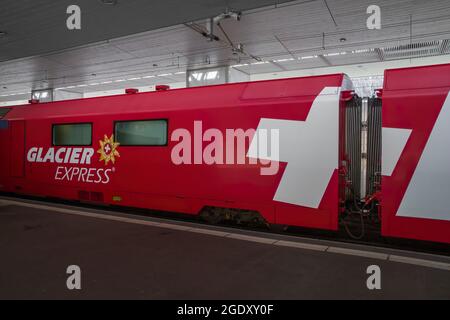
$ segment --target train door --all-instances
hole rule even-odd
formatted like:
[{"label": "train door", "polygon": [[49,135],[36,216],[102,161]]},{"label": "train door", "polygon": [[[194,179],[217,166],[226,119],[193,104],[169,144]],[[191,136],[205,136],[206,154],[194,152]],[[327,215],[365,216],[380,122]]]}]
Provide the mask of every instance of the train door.
[{"label": "train door", "polygon": [[25,121],[21,120],[17,121],[10,121],[10,139],[11,143],[10,166],[10,173],[12,177],[24,177],[25,153]]}]

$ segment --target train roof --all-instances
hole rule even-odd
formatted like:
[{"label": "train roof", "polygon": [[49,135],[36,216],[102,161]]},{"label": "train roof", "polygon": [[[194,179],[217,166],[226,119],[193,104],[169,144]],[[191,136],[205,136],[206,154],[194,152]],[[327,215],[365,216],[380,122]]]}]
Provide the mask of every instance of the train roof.
[{"label": "train roof", "polygon": [[12,109],[6,114],[5,119],[14,120],[96,115],[167,111],[188,110],[227,107],[246,104],[267,103],[280,100],[289,101],[289,98],[318,95],[324,86],[340,87],[343,82],[344,74],[325,75],[247,82],[177,89],[170,89],[166,91],[159,91],[88,98],[6,107]]},{"label": "train roof", "polygon": [[420,66],[385,70],[384,75],[384,83],[383,88],[385,91],[394,90],[419,89],[445,87],[450,87],[450,64],[437,64],[439,65]]}]

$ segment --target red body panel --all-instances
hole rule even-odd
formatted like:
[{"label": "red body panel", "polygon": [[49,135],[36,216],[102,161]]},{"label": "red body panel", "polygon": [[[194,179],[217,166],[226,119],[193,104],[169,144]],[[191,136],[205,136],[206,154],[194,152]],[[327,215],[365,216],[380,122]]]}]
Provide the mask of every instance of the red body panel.
[{"label": "red body panel", "polygon": [[[74,200],[95,198],[111,204],[196,214],[205,206],[211,206],[255,210],[261,213],[268,222],[335,230],[338,224],[339,192],[338,162],[318,208],[310,208],[274,200],[274,196],[285,171],[287,163],[281,161],[278,174],[265,176],[260,174],[261,164],[213,164],[175,165],[171,160],[171,150],[176,143],[169,138],[176,128],[185,128],[193,132],[193,121],[202,121],[203,129],[216,128],[225,133],[226,128],[256,129],[262,118],[301,121],[306,121],[313,102],[325,87],[342,87],[343,74],[334,75],[225,85],[86,99],[14,107],[5,118],[13,125],[8,129],[13,133],[10,147],[1,152],[11,152],[11,170],[15,173],[8,177],[0,175],[4,191],[20,191],[27,194],[57,197]],[[22,162],[14,160],[23,148],[23,138],[19,133],[19,121],[23,121],[26,127],[25,150],[35,147],[51,148],[52,139],[52,124],[91,122],[93,126],[93,148],[97,151],[101,139],[112,134],[114,120],[168,119],[168,146],[137,147],[133,146],[118,146],[120,156],[114,164],[100,162],[97,152],[92,158],[92,164],[78,167],[85,167],[110,170],[109,183],[89,183],[77,181],[55,181],[56,163],[40,163],[24,161],[24,178],[17,178]],[[78,165],[65,164],[65,168]]]},{"label": "red body panel", "polygon": [[[409,185],[413,183],[412,178],[423,155],[425,147],[430,139],[430,135],[435,125],[444,103],[450,90],[450,65],[435,66],[390,70],[386,71],[382,102],[382,116],[383,128],[396,128],[412,130],[391,175],[383,175],[382,180],[382,235],[389,236],[450,243],[450,221],[442,219],[428,218],[408,217],[408,210],[401,216],[397,213]],[[438,174],[444,174],[449,171],[445,168],[434,167],[429,173],[427,192],[434,192],[435,187],[439,188],[433,178],[433,169]],[[432,150],[437,155],[450,145],[449,139],[447,145],[443,144],[441,150]],[[429,215],[434,215],[431,202]],[[445,207],[439,210],[448,211]]]},{"label": "red body panel", "polygon": [[10,156],[10,176],[17,178],[21,178],[24,176],[25,156],[25,121],[17,121],[11,122],[10,133],[11,131],[11,138],[14,141],[11,141],[10,148],[11,153]]},{"label": "red body panel", "polygon": [[1,152],[0,161],[0,191],[6,191],[8,185],[6,185],[10,178],[10,164],[11,160],[10,139],[10,130],[8,122],[4,122],[0,128],[0,148]]}]

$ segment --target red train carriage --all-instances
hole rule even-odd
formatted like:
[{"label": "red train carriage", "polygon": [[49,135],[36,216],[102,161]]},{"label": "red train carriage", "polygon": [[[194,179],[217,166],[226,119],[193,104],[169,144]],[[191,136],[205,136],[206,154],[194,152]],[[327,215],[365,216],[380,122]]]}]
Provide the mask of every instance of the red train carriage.
[{"label": "red train carriage", "polygon": [[447,202],[450,197],[450,64],[433,66],[388,70],[385,73],[384,87],[382,97],[383,153],[382,203],[382,235],[427,240],[450,243],[450,207]]},{"label": "red train carriage", "polygon": [[[228,215],[243,220],[259,220],[269,223],[332,230],[337,230],[339,217],[348,198],[348,142],[346,108],[353,98],[349,81],[343,74],[331,75],[233,84],[27,105],[1,109],[0,132],[0,191],[170,211],[204,216],[212,221]],[[434,67],[387,71],[383,94],[383,138],[382,223],[382,235],[450,243],[450,216],[442,201],[433,201],[446,193],[450,196],[448,162],[437,160],[435,145],[441,143],[444,158],[449,159],[447,130],[437,119],[448,116],[443,106],[450,87],[450,64]],[[417,209],[411,208],[418,202],[402,200],[411,179],[421,186],[410,191],[413,198],[425,188],[428,180],[423,178],[430,169],[439,189],[436,194],[425,199],[430,206]],[[422,153],[432,158],[421,165],[417,164]],[[424,145],[433,140],[431,156]],[[436,122],[438,134],[430,134]]]},{"label": "red train carriage", "polygon": [[[341,96],[343,74],[316,77],[224,85],[38,104],[12,108],[4,117],[7,123],[1,132],[2,150],[11,154],[1,160],[2,190],[35,195],[51,196],[74,200],[92,200],[112,204],[197,214],[206,208],[222,208],[246,210],[250,214],[259,213],[267,222],[336,230],[338,223],[339,108],[344,105]],[[248,152],[255,133],[246,130],[270,125],[280,127],[280,159],[264,165],[262,159],[251,162]],[[204,157],[212,140],[220,139],[207,135],[210,129],[221,132],[225,149],[222,162],[217,156],[213,164]],[[245,139],[245,163],[239,163],[239,145]],[[263,167],[268,168],[278,165],[277,173],[266,175],[261,174]],[[227,131],[234,130],[234,147],[229,147],[231,136]],[[317,185],[310,183],[311,175],[316,175]],[[302,135],[302,130],[313,135]],[[187,147],[180,151],[182,142]],[[240,129],[244,137],[237,136]],[[179,153],[176,160],[172,153]]]}]

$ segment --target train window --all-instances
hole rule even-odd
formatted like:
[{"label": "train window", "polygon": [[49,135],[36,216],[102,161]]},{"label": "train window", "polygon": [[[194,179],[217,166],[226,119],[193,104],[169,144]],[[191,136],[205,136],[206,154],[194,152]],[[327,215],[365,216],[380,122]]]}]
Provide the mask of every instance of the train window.
[{"label": "train window", "polygon": [[92,123],[81,123],[79,124],[61,124],[53,125],[53,133],[52,131],[53,139],[53,146],[88,146],[92,144]]},{"label": "train window", "polygon": [[119,142],[121,146],[163,146],[167,145],[167,120],[161,119],[156,120],[145,120],[123,121],[115,122],[115,135],[117,142]]},{"label": "train window", "polygon": [[10,110],[10,108],[0,108],[0,119],[4,117]]}]

